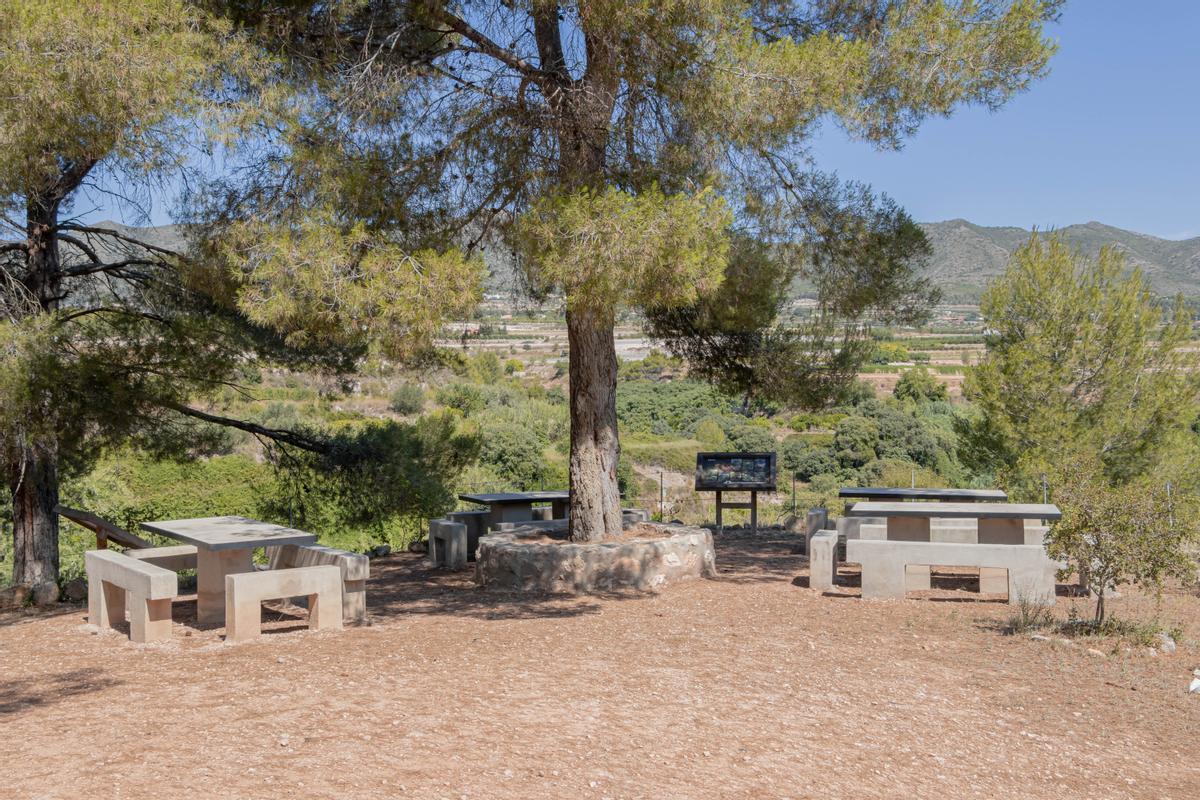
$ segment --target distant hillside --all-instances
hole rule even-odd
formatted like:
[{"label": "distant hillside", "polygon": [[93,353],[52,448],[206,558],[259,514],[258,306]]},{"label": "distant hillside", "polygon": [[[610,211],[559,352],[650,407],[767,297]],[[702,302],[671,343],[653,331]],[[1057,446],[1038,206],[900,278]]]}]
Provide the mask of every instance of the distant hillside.
[{"label": "distant hillside", "polygon": [[[1012,252],[1029,239],[1031,231],[1015,227],[984,227],[959,219],[921,224],[935,250],[926,274],[942,287],[946,300],[965,302],[976,300],[989,281],[1003,271]],[[1180,293],[1189,298],[1200,299],[1200,237],[1179,241],[1166,240],[1093,222],[1060,229],[1070,243],[1093,255],[1103,246],[1113,244],[1126,253],[1130,263],[1143,269],[1156,291],[1167,296]],[[499,248],[492,248],[485,255],[490,274],[485,283],[488,293],[513,296],[515,286],[512,259]],[[110,227],[157,245],[172,248],[183,246],[183,230],[176,225],[156,228],[131,228],[110,222],[102,222],[97,227]]]},{"label": "distant hillside", "polygon": [[[1014,227],[984,227],[959,219],[942,222],[921,224],[935,250],[927,274],[942,287],[947,299],[976,299],[989,281],[1003,271],[1012,252],[1030,238],[1031,231]],[[1142,268],[1156,291],[1167,296],[1181,293],[1188,297],[1200,297],[1200,237],[1181,241],[1166,240],[1093,222],[1059,229],[1069,242],[1089,254],[1096,254],[1104,245],[1114,245],[1124,251],[1130,264]]]}]

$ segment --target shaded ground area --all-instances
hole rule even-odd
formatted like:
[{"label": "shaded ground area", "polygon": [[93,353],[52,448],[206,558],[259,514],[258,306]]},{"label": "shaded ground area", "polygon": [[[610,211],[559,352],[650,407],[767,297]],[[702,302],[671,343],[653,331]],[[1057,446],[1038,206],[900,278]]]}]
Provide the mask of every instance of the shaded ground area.
[{"label": "shaded ground area", "polygon": [[[1190,626],[1175,655],[1117,654],[1106,656],[998,633],[1011,610],[970,593],[971,579],[949,574],[926,599],[874,603],[858,600],[855,581],[828,597],[808,589],[804,557],[791,554],[794,538],[734,533],[718,537],[719,579],[679,584],[654,597],[535,598],[475,591],[467,573],[430,572],[407,553],[374,562],[369,595],[374,625],[337,634],[303,631],[303,615],[270,614],[263,640],[238,646],[222,645],[220,629],[193,630],[194,602],[177,602],[174,642],[140,647],[115,634],[95,635],[86,625],[86,608],[0,619],[0,797],[123,797],[536,798],[998,797],[1185,798],[1200,796],[1200,698],[1184,693],[1196,660],[1200,600],[1183,592],[1167,596],[1160,614]],[[1152,601],[1127,595],[1116,612],[1152,614]],[[1073,601],[1059,598],[1061,616]]]}]

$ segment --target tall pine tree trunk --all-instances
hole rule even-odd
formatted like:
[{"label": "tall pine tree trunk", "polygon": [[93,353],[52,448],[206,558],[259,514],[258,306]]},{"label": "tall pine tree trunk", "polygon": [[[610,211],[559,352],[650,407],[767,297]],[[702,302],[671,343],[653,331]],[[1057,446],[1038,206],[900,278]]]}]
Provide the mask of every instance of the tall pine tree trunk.
[{"label": "tall pine tree trunk", "polygon": [[12,506],[14,530],[14,550],[13,583],[34,588],[34,598],[40,602],[52,602],[57,596],[57,584],[59,572],[59,537],[58,518],[55,508],[58,502],[57,454],[53,448],[42,443],[10,464],[8,477]]},{"label": "tall pine tree trunk", "polygon": [[[8,443],[8,482],[12,504],[14,549],[13,583],[33,587],[35,601],[52,602],[57,599],[57,583],[59,575],[59,523],[55,507],[59,501],[58,444],[45,420],[31,419],[28,429],[38,432],[24,441]],[[48,192],[49,199],[30,198],[27,205],[26,270],[21,280],[32,302],[30,313],[51,313],[57,309],[61,298],[61,266],[56,229],[61,192]]]},{"label": "tall pine tree trunk", "polygon": [[[569,537],[575,541],[596,540],[621,529],[620,499],[617,478],[618,440],[616,412],[617,363],[614,340],[614,309],[588,306],[585,300],[567,311],[569,355],[571,446],[569,469],[571,497],[569,503]],[[605,185],[606,149],[619,80],[615,53],[603,37],[594,37],[584,30],[587,65],[583,75],[576,79],[568,71],[562,43],[561,20],[557,3],[533,4],[532,13],[543,75],[540,80],[558,135],[558,173],[560,187],[568,190]]]},{"label": "tall pine tree trunk", "polygon": [[616,406],[617,360],[615,350],[612,312],[583,308],[568,311],[570,402],[570,479],[569,526],[570,538],[575,541],[594,540],[621,529],[620,499],[617,480],[618,440]]}]

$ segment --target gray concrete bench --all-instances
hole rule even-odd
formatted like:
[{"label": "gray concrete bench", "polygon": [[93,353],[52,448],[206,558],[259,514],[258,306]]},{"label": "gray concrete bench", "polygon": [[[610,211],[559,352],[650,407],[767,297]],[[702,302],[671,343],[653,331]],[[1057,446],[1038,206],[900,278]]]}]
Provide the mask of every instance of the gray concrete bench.
[{"label": "gray concrete bench", "polygon": [[178,591],[178,576],[170,570],[110,550],[95,550],[85,552],[85,567],[88,579],[89,622],[101,628],[111,628],[113,622],[123,622],[127,607],[129,612],[131,641],[141,643],[171,639],[171,604]]},{"label": "gray concrete bench", "polygon": [[331,565],[320,565],[288,569],[229,574],[225,576],[225,607],[226,641],[237,642],[255,638],[261,634],[261,605],[263,601],[305,596],[309,613],[308,627],[314,630],[342,629],[342,576],[338,567]]},{"label": "gray concrete bench", "polygon": [[468,543],[467,528],[465,524],[445,519],[429,520],[427,563],[432,567],[444,566],[450,569],[465,569],[467,565],[467,553]]},{"label": "gray concrete bench", "polygon": [[339,569],[342,582],[342,616],[345,623],[360,624],[366,621],[366,582],[369,576],[369,558],[364,555],[318,545],[285,545],[265,548],[270,569],[275,570],[324,565],[332,565]]},{"label": "gray concrete bench", "polygon": [[1061,565],[1048,557],[1043,547],[1035,545],[1013,544],[967,544],[860,539],[847,542],[847,561],[858,563],[862,566],[862,596],[866,599],[901,599],[912,585],[907,578],[908,572],[913,567],[926,571],[933,566],[1005,570],[1005,588],[1010,603],[1024,601],[1041,605],[1053,605],[1055,601],[1055,576]]},{"label": "gray concrete bench", "polygon": [[197,548],[191,544],[126,550],[125,555],[143,562],[152,564],[176,572],[187,570],[193,570],[197,568]]}]

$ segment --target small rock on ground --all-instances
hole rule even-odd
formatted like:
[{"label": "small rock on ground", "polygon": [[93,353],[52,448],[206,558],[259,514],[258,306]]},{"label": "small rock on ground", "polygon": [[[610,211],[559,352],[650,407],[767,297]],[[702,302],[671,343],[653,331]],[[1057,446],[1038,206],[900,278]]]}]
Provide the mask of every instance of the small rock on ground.
[{"label": "small rock on ground", "polygon": [[65,598],[71,601],[81,601],[87,597],[87,583],[85,579],[81,578],[76,578],[64,584],[63,591]]}]

